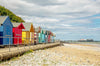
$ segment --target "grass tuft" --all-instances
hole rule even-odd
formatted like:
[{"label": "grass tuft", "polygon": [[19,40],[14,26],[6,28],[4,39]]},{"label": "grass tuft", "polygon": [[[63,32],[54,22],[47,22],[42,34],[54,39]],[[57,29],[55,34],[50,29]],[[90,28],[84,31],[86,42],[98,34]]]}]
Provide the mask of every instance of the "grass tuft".
[{"label": "grass tuft", "polygon": [[30,50],[26,52],[22,55],[25,55],[33,52],[33,50]]}]

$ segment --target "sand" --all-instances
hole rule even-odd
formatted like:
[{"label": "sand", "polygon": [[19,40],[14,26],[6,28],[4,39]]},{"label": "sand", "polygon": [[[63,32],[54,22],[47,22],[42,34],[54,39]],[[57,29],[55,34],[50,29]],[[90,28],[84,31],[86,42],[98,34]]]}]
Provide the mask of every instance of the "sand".
[{"label": "sand", "polygon": [[38,50],[26,55],[21,56],[19,59],[7,61],[7,62],[2,63],[0,64],[5,66],[6,65],[10,66],[8,65],[14,66],[16,63],[16,66],[25,65],[23,66],[27,65],[25,66],[29,65],[31,66],[35,65],[40,66],[100,66],[100,47],[98,47],[87,45],[71,44],[64,44],[64,46],[59,46],[55,47],[42,50]]}]

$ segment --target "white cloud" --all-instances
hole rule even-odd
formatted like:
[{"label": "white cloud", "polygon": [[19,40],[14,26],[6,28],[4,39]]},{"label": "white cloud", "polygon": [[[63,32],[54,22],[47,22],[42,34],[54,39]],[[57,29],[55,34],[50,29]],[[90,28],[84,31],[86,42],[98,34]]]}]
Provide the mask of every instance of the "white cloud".
[{"label": "white cloud", "polygon": [[[99,28],[97,28],[89,26],[87,27],[88,24],[91,24],[93,19],[99,19],[100,17],[100,16],[96,17],[89,17],[92,16],[96,14],[100,14],[100,0],[15,0],[17,1],[13,0],[0,0],[0,5],[2,5],[9,9],[16,14],[21,17],[27,22],[33,22],[33,23],[35,27],[40,26],[42,26],[42,28],[47,29],[48,29],[55,32],[55,33],[58,32],[57,34],[61,33],[65,35],[66,34],[72,34],[72,33],[81,35],[82,33],[82,36],[85,32],[87,34],[91,33],[95,33],[96,34],[99,30]],[[82,25],[84,26],[80,26],[80,24]]]},{"label": "white cloud", "polygon": [[[17,14],[20,15],[18,14],[26,15],[31,16],[29,15],[38,16],[52,17],[55,18],[53,17],[62,18],[67,18],[65,17],[74,18],[81,17],[90,16],[94,14],[100,13],[100,8],[99,6],[100,2],[97,0],[98,1],[86,0],[80,0],[82,1],[78,0],[54,0],[56,1],[48,0],[42,0],[44,1],[38,0],[26,0],[28,1],[24,0],[18,0],[16,1],[12,0],[6,1],[8,0],[0,0],[1,4],[0,2],[0,5],[5,5],[3,6],[7,5],[6,7],[13,11]],[[47,4],[43,6],[42,5],[42,4]],[[14,11],[17,10],[16,12]],[[19,12],[20,10],[20,14]],[[62,4],[59,4],[60,3]]]},{"label": "white cloud", "polygon": [[91,21],[87,19],[72,19],[74,20],[69,20],[65,22],[68,23],[78,23],[82,24],[91,23]]},{"label": "white cloud", "polygon": [[73,25],[64,24],[60,24],[63,26],[69,27]]}]

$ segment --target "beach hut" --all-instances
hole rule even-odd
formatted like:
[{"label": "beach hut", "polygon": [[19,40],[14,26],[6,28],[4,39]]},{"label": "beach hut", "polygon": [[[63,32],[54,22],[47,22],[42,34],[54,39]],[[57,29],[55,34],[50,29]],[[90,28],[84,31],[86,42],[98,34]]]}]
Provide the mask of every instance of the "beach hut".
[{"label": "beach hut", "polygon": [[53,34],[52,32],[51,39],[52,37],[51,41],[53,44],[54,40],[53,42],[54,38]]},{"label": "beach hut", "polygon": [[41,30],[42,38],[42,43],[45,43],[45,30]]},{"label": "beach hut", "polygon": [[53,42],[55,42],[55,38],[56,36],[53,32],[53,40],[52,38]]},{"label": "beach hut", "polygon": [[22,44],[22,29],[25,29],[24,25],[21,23],[12,23],[13,25],[13,43],[14,45],[18,44]]},{"label": "beach hut", "polygon": [[44,37],[43,28],[41,31],[41,43],[44,43]]},{"label": "beach hut", "polygon": [[54,44],[55,41],[55,37],[57,36],[53,33],[52,40]]},{"label": "beach hut", "polygon": [[51,37],[50,38],[51,33],[52,32],[48,31],[48,43],[50,43]]},{"label": "beach hut", "polygon": [[48,42],[48,35],[49,31],[46,30],[45,34],[46,42],[47,44]]},{"label": "beach hut", "polygon": [[52,42],[52,32],[50,30],[50,42]]},{"label": "beach hut", "polygon": [[34,36],[35,28],[34,28],[32,23],[23,23],[23,24],[25,27],[26,28],[22,30],[22,43],[29,44],[30,43],[34,44]]},{"label": "beach hut", "polygon": [[39,27],[40,31],[38,34],[39,42],[40,43],[42,43],[42,31],[41,27]]},{"label": "beach hut", "polygon": [[54,44],[55,35],[52,31],[51,33],[51,42],[53,42]]},{"label": "beach hut", "polygon": [[43,30],[43,42],[46,43],[46,30]]},{"label": "beach hut", "polygon": [[38,44],[37,43],[37,33],[35,31],[34,36],[34,45]]},{"label": "beach hut", "polygon": [[54,43],[54,35],[51,31],[51,42]]},{"label": "beach hut", "polygon": [[34,42],[35,44],[39,43],[39,34],[41,31],[41,27],[37,27],[36,29],[35,27],[35,35]]},{"label": "beach hut", "polygon": [[38,42],[38,28],[35,28],[34,39],[34,44],[36,45]]},{"label": "beach hut", "polygon": [[53,32],[50,32],[50,42],[54,42],[54,39]]},{"label": "beach hut", "polygon": [[13,44],[13,38],[12,40],[13,35],[12,30],[13,26],[11,22],[9,17],[7,16],[0,16],[0,45],[4,45]]}]

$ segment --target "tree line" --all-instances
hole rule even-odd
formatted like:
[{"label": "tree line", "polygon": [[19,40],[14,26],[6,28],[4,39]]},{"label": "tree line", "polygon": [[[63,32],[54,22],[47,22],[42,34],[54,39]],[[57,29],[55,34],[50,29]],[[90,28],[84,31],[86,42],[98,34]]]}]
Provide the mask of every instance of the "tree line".
[{"label": "tree line", "polygon": [[13,22],[26,22],[20,17],[15,15],[14,13],[2,6],[0,6],[0,16],[9,16],[12,23]]}]

